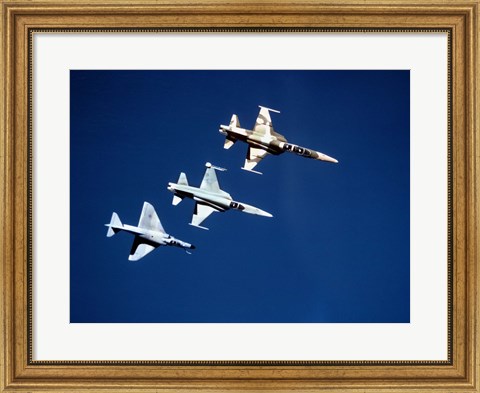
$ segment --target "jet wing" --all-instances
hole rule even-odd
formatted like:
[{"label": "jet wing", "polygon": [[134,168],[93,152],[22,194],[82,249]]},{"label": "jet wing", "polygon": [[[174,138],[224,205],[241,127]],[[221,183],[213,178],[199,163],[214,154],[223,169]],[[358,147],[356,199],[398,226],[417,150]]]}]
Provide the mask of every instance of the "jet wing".
[{"label": "jet wing", "polygon": [[209,228],[202,227],[200,224],[214,212],[218,211],[207,205],[196,203],[194,213],[192,217],[192,220],[191,225],[199,227],[204,229],[208,229]]},{"label": "jet wing", "polygon": [[140,238],[139,236],[135,236],[130,253],[128,260],[132,261],[137,261],[145,256],[158,247],[158,244],[150,242],[148,240]]},{"label": "jet wing", "polygon": [[267,135],[271,135],[274,131],[270,115],[270,111],[279,113],[278,111],[268,108],[260,106],[260,111],[256,120],[255,127],[254,125],[253,131],[257,134],[262,136]]},{"label": "jet wing", "polygon": [[200,189],[212,192],[217,192],[217,193],[221,192],[216,174],[215,169],[212,167],[207,167],[206,171],[201,184]]},{"label": "jet wing", "polygon": [[153,206],[147,202],[144,202],[143,208],[141,214],[138,225],[139,228],[153,230],[162,232],[166,232],[165,231],[155,210]]},{"label": "jet wing", "polygon": [[248,148],[247,155],[243,169],[250,171],[256,172],[257,171],[253,171],[253,169],[268,153],[267,151],[262,149],[249,146]]}]

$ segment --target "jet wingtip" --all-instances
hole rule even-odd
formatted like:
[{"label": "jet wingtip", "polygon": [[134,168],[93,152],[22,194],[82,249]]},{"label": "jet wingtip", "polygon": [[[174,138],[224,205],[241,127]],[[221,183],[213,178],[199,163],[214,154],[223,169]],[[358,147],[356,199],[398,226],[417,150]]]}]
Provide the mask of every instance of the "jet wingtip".
[{"label": "jet wingtip", "polygon": [[153,205],[150,203],[146,201],[144,201],[143,207],[146,208],[153,208]]},{"label": "jet wingtip", "polygon": [[205,230],[209,230],[209,228],[202,226],[191,223],[188,224],[191,225],[191,226],[199,228]]},{"label": "jet wingtip", "polygon": [[211,163],[210,162],[206,162],[205,165],[206,168],[210,168],[221,171],[227,171],[227,169],[225,168],[214,165]]},{"label": "jet wingtip", "polygon": [[244,167],[241,167],[241,169],[245,171],[254,173],[259,175],[263,175],[263,173],[255,170]]},{"label": "jet wingtip", "polygon": [[268,110],[269,111],[277,113],[282,113],[278,110],[274,109],[260,105],[258,105],[259,108]]}]

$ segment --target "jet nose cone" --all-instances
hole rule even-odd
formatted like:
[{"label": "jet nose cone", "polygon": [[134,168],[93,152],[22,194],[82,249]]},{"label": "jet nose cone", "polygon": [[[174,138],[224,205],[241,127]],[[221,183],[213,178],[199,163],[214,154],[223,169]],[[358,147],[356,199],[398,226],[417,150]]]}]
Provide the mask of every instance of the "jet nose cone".
[{"label": "jet nose cone", "polygon": [[196,249],[196,246],[192,244],[191,246],[190,244],[190,249]]},{"label": "jet nose cone", "polygon": [[242,204],[244,208],[242,211],[246,213],[258,215],[266,217],[273,217],[273,215],[265,211],[250,205],[243,203]]},{"label": "jet nose cone", "polygon": [[338,163],[338,160],[325,154],[318,152],[317,151],[318,157],[317,159],[320,160],[334,163]]},{"label": "jet nose cone", "polygon": [[256,209],[258,210],[257,215],[268,217],[273,217],[273,215],[267,212],[260,209]]}]

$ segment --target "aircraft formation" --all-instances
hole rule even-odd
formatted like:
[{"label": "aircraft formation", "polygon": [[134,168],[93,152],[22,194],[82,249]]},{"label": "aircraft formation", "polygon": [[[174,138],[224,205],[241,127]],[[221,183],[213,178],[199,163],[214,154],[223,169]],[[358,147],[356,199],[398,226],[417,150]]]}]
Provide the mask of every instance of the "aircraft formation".
[{"label": "aircraft formation", "polygon": [[[262,173],[253,169],[267,154],[278,155],[287,152],[291,152],[302,157],[335,163],[339,163],[336,159],[317,151],[289,143],[284,136],[276,132],[273,127],[270,112],[280,113],[279,111],[265,107],[259,105],[260,111],[252,130],[241,128],[238,116],[233,114],[229,125],[220,125],[219,132],[226,136],[224,148],[229,149],[236,141],[241,141],[249,145],[243,169],[258,174]],[[207,161],[205,174],[199,187],[189,185],[186,174],[181,172],[177,182],[169,182],[167,188],[173,195],[172,205],[176,206],[185,198],[189,198],[195,201],[195,207],[190,225],[207,230],[209,229],[201,225],[213,212],[224,212],[231,209],[238,210],[245,213],[269,217],[274,217],[270,213],[246,203],[233,200],[230,194],[220,188],[215,170],[226,171],[225,168],[217,167]],[[144,202],[138,225],[134,226],[122,223],[117,213],[113,213],[109,224],[105,224],[108,228],[106,237],[111,237],[122,230],[135,235],[128,259],[132,261],[138,261],[159,246],[175,246],[184,249],[187,253],[196,246],[171,236],[166,233],[154,208],[150,203]]]}]

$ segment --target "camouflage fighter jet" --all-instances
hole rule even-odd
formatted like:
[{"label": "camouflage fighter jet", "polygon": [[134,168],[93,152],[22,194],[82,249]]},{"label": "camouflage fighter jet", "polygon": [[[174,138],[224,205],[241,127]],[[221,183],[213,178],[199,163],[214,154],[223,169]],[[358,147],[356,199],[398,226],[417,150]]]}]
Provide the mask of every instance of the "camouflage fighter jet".
[{"label": "camouflage fighter jet", "polygon": [[128,259],[131,261],[138,261],[159,246],[176,246],[182,248],[188,253],[187,249],[194,249],[195,246],[175,238],[166,233],[157,215],[153,206],[147,202],[144,203],[139,222],[137,227],[124,224],[123,225],[117,213],[113,212],[110,224],[105,224],[108,228],[107,237],[111,237],[120,231],[125,231],[135,235],[131,250]]},{"label": "camouflage fighter jet", "polygon": [[275,155],[279,155],[286,151],[291,152],[303,157],[335,163],[339,163],[337,160],[322,153],[299,146],[294,144],[288,143],[285,137],[274,130],[269,112],[281,113],[279,111],[261,106],[260,111],[253,130],[242,129],[237,115],[233,114],[229,125],[220,125],[219,132],[227,137],[223,148],[228,149],[238,140],[245,142],[249,145],[247,155],[243,169],[255,173],[260,174],[262,173],[252,169],[269,153]]},{"label": "camouflage fighter jet", "polygon": [[194,212],[190,225],[205,229],[209,229],[200,225],[208,216],[214,212],[223,212],[230,209],[235,209],[246,213],[269,217],[273,217],[270,213],[249,205],[245,203],[234,201],[230,194],[220,189],[215,170],[225,171],[226,169],[215,166],[207,162],[205,174],[200,187],[194,187],[189,185],[185,173],[181,173],[176,184],[169,181],[167,189],[175,194],[171,203],[176,206],[186,197],[190,198],[196,201]]}]

